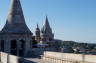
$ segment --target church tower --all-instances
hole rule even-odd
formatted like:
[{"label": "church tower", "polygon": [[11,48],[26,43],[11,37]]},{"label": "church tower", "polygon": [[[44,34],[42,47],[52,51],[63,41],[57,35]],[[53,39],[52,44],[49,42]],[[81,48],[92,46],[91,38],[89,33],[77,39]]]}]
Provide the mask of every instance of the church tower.
[{"label": "church tower", "polygon": [[54,39],[54,33],[53,35],[52,30],[49,24],[48,17],[46,16],[45,24],[44,25],[42,29],[41,30],[41,41],[46,44],[52,42]]},{"label": "church tower", "polygon": [[26,56],[28,52],[30,52],[32,44],[31,41],[32,43],[32,36],[33,34],[32,33],[27,26],[24,18],[23,11],[21,5],[20,0],[11,0],[11,5],[10,9],[6,23],[4,27],[0,32],[0,40],[1,46],[0,44],[1,48],[1,51],[13,54],[13,55],[22,56]]},{"label": "church tower", "polygon": [[40,38],[41,40],[40,35],[40,30],[38,25],[37,23],[37,27],[35,33],[35,41],[36,39],[39,44],[40,42]]}]

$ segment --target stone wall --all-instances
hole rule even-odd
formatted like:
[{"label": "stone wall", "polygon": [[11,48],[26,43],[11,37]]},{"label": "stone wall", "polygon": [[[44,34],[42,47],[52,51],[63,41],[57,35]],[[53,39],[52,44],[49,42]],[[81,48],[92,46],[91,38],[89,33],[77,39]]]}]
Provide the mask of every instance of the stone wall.
[{"label": "stone wall", "polygon": [[18,63],[18,57],[13,55],[8,54],[3,52],[0,52],[1,56],[1,63]]},{"label": "stone wall", "polygon": [[55,52],[51,52],[48,51],[44,52],[44,54],[43,59],[47,61],[51,61],[53,63],[96,63],[96,55],[91,55],[77,54],[65,53]]}]

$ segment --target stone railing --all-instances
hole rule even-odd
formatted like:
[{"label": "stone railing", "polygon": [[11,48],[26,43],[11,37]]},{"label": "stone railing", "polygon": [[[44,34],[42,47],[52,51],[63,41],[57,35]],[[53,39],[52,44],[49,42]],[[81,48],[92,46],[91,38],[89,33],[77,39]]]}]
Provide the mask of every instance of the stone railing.
[{"label": "stone railing", "polygon": [[50,63],[96,63],[96,55],[90,55],[76,54],[65,53],[53,52],[49,52],[48,51],[44,52],[44,54],[43,59],[47,61],[50,61]]},{"label": "stone railing", "polygon": [[7,54],[9,53],[0,52],[1,56],[0,57],[1,59],[1,63],[18,63],[18,59],[19,57],[13,55]]}]

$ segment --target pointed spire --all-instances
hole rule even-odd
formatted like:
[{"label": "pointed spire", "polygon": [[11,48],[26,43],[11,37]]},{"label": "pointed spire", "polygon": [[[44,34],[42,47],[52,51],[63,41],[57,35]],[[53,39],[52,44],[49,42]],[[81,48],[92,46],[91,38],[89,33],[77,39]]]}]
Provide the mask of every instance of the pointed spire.
[{"label": "pointed spire", "polygon": [[49,24],[48,17],[46,15],[45,24],[42,29],[42,33],[51,33],[52,31],[52,30]]},{"label": "pointed spire", "polygon": [[9,33],[16,34],[32,34],[28,27],[27,26],[25,22],[25,21],[22,8],[21,5],[20,0],[11,0],[11,6],[8,16],[6,23],[4,27],[1,32],[1,33],[5,33],[8,34],[6,33],[11,34]]},{"label": "pointed spire", "polygon": [[46,15],[45,23],[41,30],[41,39],[42,43],[47,44],[47,42],[51,42],[54,38],[54,33],[53,35],[52,30],[49,23],[48,18]]},{"label": "pointed spire", "polygon": [[37,23],[37,28],[39,28],[39,25]]},{"label": "pointed spire", "polygon": [[37,26],[36,31],[40,31],[38,23]]},{"label": "pointed spire", "polygon": [[48,17],[46,15],[45,26],[45,27],[49,27],[50,29],[49,20],[48,22]]},{"label": "pointed spire", "polygon": [[44,25],[41,30],[41,33],[44,33]]},{"label": "pointed spire", "polygon": [[25,21],[22,9],[21,5],[20,0],[11,0],[11,6],[8,16],[7,20],[9,24],[16,23],[25,23]]},{"label": "pointed spire", "polygon": [[51,33],[52,32],[51,28],[49,24],[48,17],[46,15],[45,26],[45,34],[46,32]]}]

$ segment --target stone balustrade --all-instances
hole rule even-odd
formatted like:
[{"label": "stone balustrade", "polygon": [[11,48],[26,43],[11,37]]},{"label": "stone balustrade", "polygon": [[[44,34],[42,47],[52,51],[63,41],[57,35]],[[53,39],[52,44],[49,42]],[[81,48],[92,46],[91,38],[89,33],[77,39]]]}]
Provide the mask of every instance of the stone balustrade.
[{"label": "stone balustrade", "polygon": [[76,54],[66,53],[52,52],[47,51],[45,52],[44,53],[43,60],[50,61],[50,63],[96,63],[96,55],[90,55]]},{"label": "stone balustrade", "polygon": [[13,55],[7,54],[9,53],[0,52],[1,56],[0,55],[1,61],[1,63],[18,63],[18,61],[19,57]]}]

